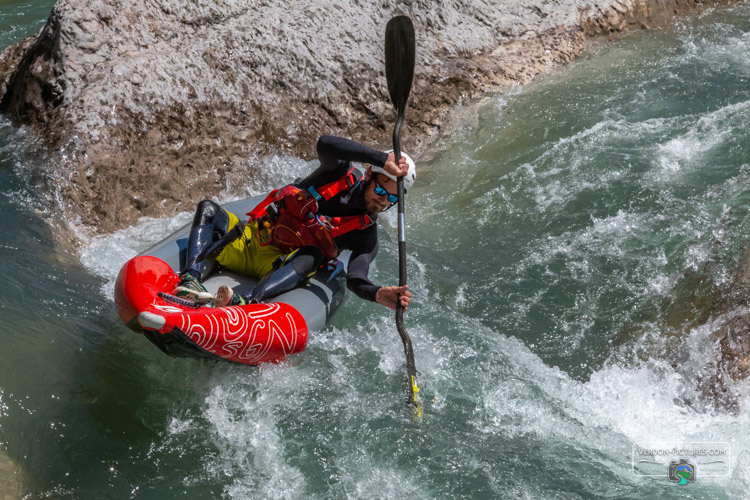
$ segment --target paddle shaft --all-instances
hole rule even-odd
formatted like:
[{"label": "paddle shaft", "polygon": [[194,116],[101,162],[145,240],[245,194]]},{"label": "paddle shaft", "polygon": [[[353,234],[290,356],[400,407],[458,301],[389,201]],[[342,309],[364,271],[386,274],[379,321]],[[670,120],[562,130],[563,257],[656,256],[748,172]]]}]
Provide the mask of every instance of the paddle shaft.
[{"label": "paddle shaft", "polygon": [[[398,215],[398,239],[399,261],[399,286],[407,285],[406,272],[405,227],[405,193],[403,183],[403,177],[397,177],[397,187],[398,201],[397,205]],[[393,148],[396,164],[401,160],[400,140],[400,133],[404,118],[404,113],[399,113],[393,134]],[[401,309],[400,300],[397,307]]]},{"label": "paddle shaft", "polygon": [[[400,141],[400,133],[404,121],[406,105],[410,92],[414,72],[415,44],[414,28],[410,19],[405,16],[398,16],[391,19],[386,26],[385,51],[386,75],[390,97],[397,111],[397,119],[393,133],[393,147],[396,164],[401,159]],[[396,308],[396,325],[404,347],[409,389],[408,403],[414,416],[421,417],[422,413],[420,404],[417,396],[416,371],[412,344],[403,322],[403,308],[398,298]],[[407,281],[406,274],[405,225],[405,192],[402,176],[397,179],[398,201],[398,239],[399,261],[399,286],[405,286]]]},{"label": "paddle shaft", "polygon": [[[417,397],[416,370],[412,342],[404,324],[404,311],[399,297],[396,307],[396,325],[403,344],[406,360],[406,368],[409,390],[408,404],[411,406],[414,416],[421,417],[422,411]],[[406,254],[405,229],[405,192],[403,184],[403,177],[398,177],[397,183],[398,201],[398,239],[399,261],[399,286],[407,285]],[[400,112],[394,129],[393,140],[394,154],[397,164],[401,157],[400,150],[400,130],[405,116]]]},{"label": "paddle shaft", "polygon": [[[397,181],[398,203],[398,240],[399,262],[399,286],[407,285],[406,251],[405,230],[405,193],[403,183],[403,177],[399,177]],[[399,299],[397,303],[396,316],[396,322],[398,331],[403,343],[406,357],[406,365],[407,373],[410,383],[410,400],[414,400],[414,379],[416,376],[416,371],[412,343],[404,325],[403,316],[404,310]],[[394,154],[397,164],[401,157],[400,144],[400,133],[404,118],[404,113],[399,113],[393,134],[393,144]]]}]

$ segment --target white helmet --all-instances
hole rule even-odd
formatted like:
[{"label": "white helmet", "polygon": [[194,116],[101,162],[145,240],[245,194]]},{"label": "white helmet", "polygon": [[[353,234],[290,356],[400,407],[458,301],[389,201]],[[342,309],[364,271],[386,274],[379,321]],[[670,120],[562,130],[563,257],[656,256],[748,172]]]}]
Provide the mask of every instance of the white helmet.
[{"label": "white helmet", "polygon": [[[401,156],[405,158],[407,162],[408,168],[407,174],[403,177],[404,181],[404,190],[408,192],[416,180],[416,167],[414,162],[409,155],[402,151],[401,152]],[[389,173],[382,167],[373,166],[371,170],[375,173],[379,173],[384,175],[397,182],[397,177]],[[393,153],[393,150],[389,150],[385,153]]]}]

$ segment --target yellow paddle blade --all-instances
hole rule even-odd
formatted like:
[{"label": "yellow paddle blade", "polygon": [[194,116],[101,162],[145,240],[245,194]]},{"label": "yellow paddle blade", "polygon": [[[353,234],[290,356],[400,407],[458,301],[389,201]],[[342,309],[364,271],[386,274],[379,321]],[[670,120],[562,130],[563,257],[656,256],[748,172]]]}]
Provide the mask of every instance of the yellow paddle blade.
[{"label": "yellow paddle blade", "polygon": [[417,394],[419,391],[416,382],[415,378],[412,374],[411,379],[412,388],[411,397],[411,402],[410,406],[411,412],[413,418],[420,418],[423,416],[423,412]]}]

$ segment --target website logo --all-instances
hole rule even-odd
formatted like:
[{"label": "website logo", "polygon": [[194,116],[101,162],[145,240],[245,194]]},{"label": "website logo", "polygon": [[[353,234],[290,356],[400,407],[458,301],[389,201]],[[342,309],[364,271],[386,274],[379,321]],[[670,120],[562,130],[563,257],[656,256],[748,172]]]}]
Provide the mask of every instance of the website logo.
[{"label": "website logo", "polygon": [[729,475],[731,459],[729,442],[635,442],[632,448],[632,471],[635,476],[666,477],[670,481],[683,485],[696,481],[696,469],[701,468],[701,478],[705,478],[721,476],[725,477]]},{"label": "website logo", "polygon": [[696,470],[695,465],[689,463],[687,459],[682,458],[678,461],[674,461],[670,462],[668,470],[668,477],[670,481],[675,482],[681,485],[685,485],[696,480]]}]

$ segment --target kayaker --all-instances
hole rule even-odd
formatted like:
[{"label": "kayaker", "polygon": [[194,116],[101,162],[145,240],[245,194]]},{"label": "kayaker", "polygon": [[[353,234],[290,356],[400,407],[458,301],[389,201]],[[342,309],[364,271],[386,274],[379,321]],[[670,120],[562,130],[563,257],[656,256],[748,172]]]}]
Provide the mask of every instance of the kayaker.
[{"label": "kayaker", "polygon": [[[318,140],[317,149],[320,166],[304,179],[280,191],[265,210],[249,212],[251,219],[235,238],[228,233],[239,233],[239,217],[207,199],[198,204],[189,236],[186,263],[180,275],[181,281],[174,291],[175,295],[202,303],[214,302],[214,306],[241,305],[250,302],[259,302],[294,288],[303,280],[313,275],[325,261],[346,249],[352,251],[347,271],[347,287],[359,297],[395,309],[398,301],[407,310],[412,295],[407,286],[377,286],[368,279],[369,266],[378,252],[377,215],[398,202],[396,177],[404,176],[404,187],[408,191],[417,176],[414,163],[404,152],[398,164],[392,152],[383,152],[344,138],[325,135]],[[212,296],[200,282],[205,263],[206,252],[215,244],[224,245],[220,251],[212,250],[211,254],[218,263],[231,270],[259,280],[251,294],[244,297],[225,286],[219,288],[216,297]],[[368,164],[366,172],[358,180],[352,167],[353,162]],[[306,211],[317,205],[317,211]]]}]

